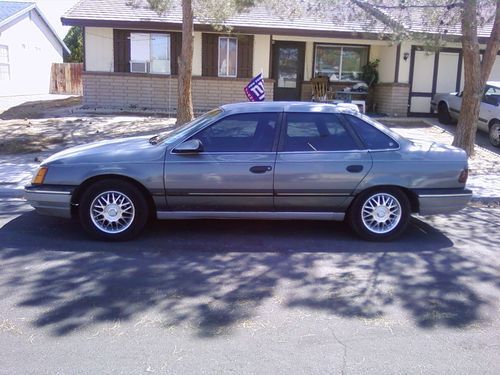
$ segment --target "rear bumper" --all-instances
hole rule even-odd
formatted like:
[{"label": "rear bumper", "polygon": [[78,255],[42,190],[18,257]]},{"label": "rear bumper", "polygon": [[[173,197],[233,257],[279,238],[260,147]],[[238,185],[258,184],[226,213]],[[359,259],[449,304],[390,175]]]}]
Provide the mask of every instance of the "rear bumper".
[{"label": "rear bumper", "polygon": [[419,203],[419,214],[422,215],[447,214],[457,211],[465,207],[472,197],[472,191],[468,189],[428,189],[415,191],[417,195]]},{"label": "rear bumper", "polygon": [[67,218],[71,218],[71,199],[74,188],[70,187],[33,186],[25,186],[24,195],[29,204],[35,208],[38,213],[45,215],[55,216]]}]

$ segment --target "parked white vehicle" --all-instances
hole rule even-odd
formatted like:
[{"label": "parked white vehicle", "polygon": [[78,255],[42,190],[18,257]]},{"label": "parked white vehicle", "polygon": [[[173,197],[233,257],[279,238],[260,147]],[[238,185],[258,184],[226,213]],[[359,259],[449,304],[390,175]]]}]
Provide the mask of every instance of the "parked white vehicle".
[{"label": "parked white vehicle", "polygon": [[[495,147],[500,147],[500,82],[488,82],[485,88],[481,102],[479,119],[478,124],[478,129],[488,133],[490,141]],[[462,93],[436,94],[431,102],[431,109],[433,113],[437,112],[439,123],[448,124],[459,117],[462,99]]]}]

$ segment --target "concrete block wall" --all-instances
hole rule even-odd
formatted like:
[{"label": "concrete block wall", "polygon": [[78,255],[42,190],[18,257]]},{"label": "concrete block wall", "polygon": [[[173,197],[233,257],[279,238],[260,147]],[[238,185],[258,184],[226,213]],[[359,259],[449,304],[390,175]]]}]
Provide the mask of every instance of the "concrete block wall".
[{"label": "concrete block wall", "polygon": [[[144,109],[175,111],[177,106],[177,77],[144,74],[118,73],[84,72],[83,79],[84,105],[88,107],[107,107],[125,110]],[[193,105],[196,112],[205,111],[224,104],[244,101],[248,101],[243,90],[244,86],[248,83],[249,79],[224,79],[212,77],[193,77],[192,85]],[[267,100],[273,100],[273,80],[265,81],[266,96]]]},{"label": "concrete block wall", "polygon": [[407,117],[409,93],[410,89],[409,84],[401,83],[380,83],[375,86],[375,95],[374,99],[377,112],[386,114],[392,116]]}]

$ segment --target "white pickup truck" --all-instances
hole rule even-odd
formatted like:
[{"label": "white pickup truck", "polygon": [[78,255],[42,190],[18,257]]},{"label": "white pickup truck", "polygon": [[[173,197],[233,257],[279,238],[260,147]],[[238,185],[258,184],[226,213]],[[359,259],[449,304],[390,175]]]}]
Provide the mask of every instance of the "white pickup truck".
[{"label": "white pickup truck", "polygon": [[[488,133],[491,144],[500,148],[500,82],[487,82],[483,95],[480,108],[480,112],[478,124],[478,129]],[[431,102],[431,109],[434,114],[437,111],[439,121],[444,124],[448,124],[458,119],[460,111],[462,99],[462,93],[447,93],[445,94],[436,94]]]}]

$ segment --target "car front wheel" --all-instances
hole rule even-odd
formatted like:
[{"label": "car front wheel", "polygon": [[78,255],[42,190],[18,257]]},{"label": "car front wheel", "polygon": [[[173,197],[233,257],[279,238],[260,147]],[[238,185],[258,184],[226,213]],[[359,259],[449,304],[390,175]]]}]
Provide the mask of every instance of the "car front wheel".
[{"label": "car front wheel", "polygon": [[84,192],[80,202],[79,213],[80,220],[83,227],[90,235],[97,239],[104,240],[123,240],[130,239],[137,235],[144,227],[147,221],[148,215],[148,205],[144,196],[140,190],[132,184],[121,180],[103,180],[92,185]]},{"label": "car front wheel", "polygon": [[491,144],[496,147],[500,147],[500,122],[495,121],[490,127],[489,130],[489,139]]},{"label": "car front wheel", "polygon": [[365,240],[376,241],[386,241],[394,239],[402,233],[406,228],[409,222],[411,214],[411,210],[409,201],[406,195],[400,190],[396,188],[384,188],[386,189],[374,190],[362,193],[355,199],[349,211],[348,218],[349,223],[355,233]]}]

